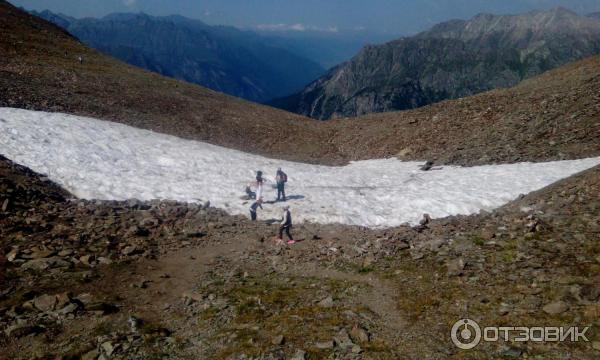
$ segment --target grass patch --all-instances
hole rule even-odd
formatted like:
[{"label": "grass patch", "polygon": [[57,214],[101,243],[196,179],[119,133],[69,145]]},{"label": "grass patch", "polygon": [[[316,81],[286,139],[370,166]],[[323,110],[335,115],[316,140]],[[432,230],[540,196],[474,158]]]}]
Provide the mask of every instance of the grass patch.
[{"label": "grass patch", "polygon": [[482,246],[485,244],[485,240],[481,236],[477,235],[472,235],[471,238],[472,242],[476,245],[478,246]]},{"label": "grass patch", "polygon": [[[207,287],[206,292],[219,293],[228,300],[229,305],[235,307],[235,315],[214,334],[207,339],[209,343],[215,344],[214,359],[225,359],[242,355],[256,357],[280,346],[270,343],[275,335],[284,335],[285,341],[282,347],[291,354],[296,349],[303,349],[308,352],[310,358],[321,358],[330,355],[332,350],[315,349],[315,342],[329,341],[343,328],[350,330],[357,320],[348,316],[345,312],[350,311],[356,314],[364,311],[364,309],[344,304],[345,290],[353,284],[346,281],[311,278],[279,278],[277,273],[256,278],[249,281],[232,284],[226,289],[214,289],[214,282]],[[389,350],[385,342],[369,344],[362,349],[366,352],[385,352]],[[317,304],[326,295],[334,297],[334,307],[322,307]],[[219,315],[217,310],[212,316]]]},{"label": "grass patch", "polygon": [[366,267],[361,267],[358,271],[358,273],[363,274],[365,274],[370,273],[374,271],[374,268],[370,266]]}]

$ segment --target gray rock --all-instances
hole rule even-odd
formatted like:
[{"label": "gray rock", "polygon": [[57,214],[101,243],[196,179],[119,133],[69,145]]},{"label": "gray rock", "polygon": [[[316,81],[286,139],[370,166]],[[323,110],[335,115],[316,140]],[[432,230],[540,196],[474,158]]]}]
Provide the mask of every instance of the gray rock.
[{"label": "gray rock", "polygon": [[124,248],[123,249],[121,252],[122,254],[126,256],[130,256],[136,253],[138,249],[137,248],[135,245],[131,245]]},{"label": "gray rock", "polygon": [[81,360],[96,360],[99,354],[97,348],[86,353],[81,356]]},{"label": "gray rock", "polygon": [[508,314],[509,313],[513,310],[513,306],[509,304],[505,303],[501,303],[500,307],[498,311],[499,315],[503,316]]},{"label": "gray rock", "polygon": [[600,299],[600,284],[596,282],[594,282],[594,283],[586,285],[583,286],[580,293],[582,297],[586,300],[591,301],[595,301],[599,299]]},{"label": "gray rock", "polygon": [[13,249],[8,253],[6,257],[9,262],[14,262],[18,257],[20,253],[21,252],[17,249]]},{"label": "gray rock", "polygon": [[183,298],[187,305],[188,305],[195,302],[201,302],[203,301],[203,297],[202,294],[196,292],[190,291],[188,292],[184,292],[182,295]]},{"label": "gray rock", "polygon": [[34,299],[33,302],[35,308],[43,312],[46,312],[54,310],[58,302],[57,299],[58,298],[54,295],[50,295],[44,294]]},{"label": "gray rock", "polygon": [[106,356],[110,357],[113,353],[115,351],[115,347],[112,342],[108,341],[107,341],[103,343],[102,342],[101,347],[103,352]]},{"label": "gray rock", "polygon": [[74,251],[71,249],[64,249],[66,250],[61,250],[58,254],[58,256],[62,257],[66,257],[70,256],[74,254]]},{"label": "gray rock", "polygon": [[10,326],[4,331],[7,337],[11,337],[18,338],[32,334],[42,332],[44,329],[38,326],[25,323],[26,324],[17,324]]},{"label": "gray rock", "polygon": [[515,359],[520,358],[523,352],[521,349],[514,347],[508,346],[504,346],[500,349],[499,353],[501,357],[506,358],[513,358]]},{"label": "gray rock", "polygon": [[294,355],[289,359],[291,360],[306,360],[307,354],[304,350],[297,350]]},{"label": "gray rock", "polygon": [[364,343],[369,342],[370,338],[369,334],[366,330],[359,326],[354,326],[351,330],[349,335],[352,340],[357,343]]},{"label": "gray rock", "polygon": [[463,259],[462,258],[458,258],[458,259],[451,260],[447,262],[447,272],[449,276],[459,276],[463,274],[464,273],[465,263]]},{"label": "gray rock", "polygon": [[154,227],[159,225],[160,221],[157,219],[153,217],[147,217],[143,219],[142,219],[139,224],[142,227]]},{"label": "gray rock", "polygon": [[334,302],[332,297],[330,296],[327,297],[318,302],[318,306],[326,308],[330,308],[334,306]]},{"label": "gray rock", "polygon": [[88,311],[97,313],[101,315],[104,315],[116,312],[118,311],[118,307],[114,305],[102,302],[93,302],[85,305],[85,310]]},{"label": "gray rock", "polygon": [[353,346],[354,344],[350,338],[348,332],[344,329],[342,329],[334,338],[334,344],[343,349],[345,349]]},{"label": "gray rock", "polygon": [[72,263],[63,259],[59,257],[52,257],[50,258],[35,259],[28,261],[21,266],[21,270],[28,270],[43,271],[54,268],[68,268],[72,266]]},{"label": "gray rock", "polygon": [[330,341],[319,342],[315,343],[315,347],[319,349],[331,349],[334,347],[334,343],[331,339]]},{"label": "gray rock", "polygon": [[139,327],[141,323],[140,319],[134,316],[129,316],[128,321],[129,327],[130,325],[131,332],[136,333],[138,332]]},{"label": "gray rock", "polygon": [[569,305],[562,301],[552,303],[548,304],[543,307],[543,311],[551,315],[555,315],[563,313],[569,310]]},{"label": "gray rock", "polygon": [[109,265],[113,263],[113,262],[110,258],[104,257],[100,257],[97,259],[99,264],[105,265]]},{"label": "gray rock", "polygon": [[38,259],[47,258],[55,254],[55,252],[50,250],[46,250],[34,249],[34,250],[28,257],[31,259]]},{"label": "gray rock", "polygon": [[94,261],[93,258],[95,256],[91,255],[84,255],[79,258],[79,261],[83,264],[87,266],[91,266],[92,265]]},{"label": "gray rock", "polygon": [[71,303],[69,304],[60,310],[58,312],[61,314],[65,315],[73,313],[77,310],[78,306],[76,303]]},{"label": "gray rock", "polygon": [[278,336],[274,336],[271,341],[272,344],[277,346],[282,345],[285,341],[285,339],[283,335],[276,335]]}]

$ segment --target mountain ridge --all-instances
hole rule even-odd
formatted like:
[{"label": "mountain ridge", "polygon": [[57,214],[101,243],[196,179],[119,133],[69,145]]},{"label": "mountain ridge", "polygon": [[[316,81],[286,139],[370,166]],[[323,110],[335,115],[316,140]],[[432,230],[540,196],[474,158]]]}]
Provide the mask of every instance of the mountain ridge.
[{"label": "mountain ridge", "polygon": [[302,92],[269,102],[274,106],[318,119],[328,119],[334,117],[353,117],[375,112],[382,112],[415,108],[448,99],[454,99],[501,87],[510,87],[525,79],[572,61],[600,53],[600,21],[578,15],[564,8],[558,8],[551,11],[535,11],[520,15],[500,15],[480,14],[469,20],[453,20],[439,24],[428,30],[411,37],[401,38],[381,45],[364,47],[353,59],[331,70],[325,75],[308,85]]},{"label": "mountain ridge", "polygon": [[90,46],[126,62],[161,74],[195,83],[232,95],[259,102],[296,91],[325,71],[318,64],[284,49],[272,46],[257,34],[223,26],[210,26],[198,20],[189,19],[179,15],[155,17],[142,13],[116,13],[107,15],[99,19],[93,18],[77,19],[48,11],[33,13],[62,27]]}]

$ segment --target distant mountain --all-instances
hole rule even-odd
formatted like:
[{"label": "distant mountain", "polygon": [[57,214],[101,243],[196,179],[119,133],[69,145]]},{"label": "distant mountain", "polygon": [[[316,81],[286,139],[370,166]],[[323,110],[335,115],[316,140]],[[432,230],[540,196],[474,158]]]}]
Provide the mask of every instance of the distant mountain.
[{"label": "distant mountain", "polygon": [[305,58],[315,61],[325,68],[329,69],[352,58],[359,50],[367,44],[381,44],[398,37],[384,34],[369,32],[365,30],[350,30],[342,29],[334,31],[326,31],[306,30],[302,31],[282,30],[263,30],[257,29],[256,32],[268,40],[270,44],[287,50]]},{"label": "distant mountain", "polygon": [[557,8],[550,11],[536,11],[521,15],[503,16],[481,14],[468,21],[454,20],[437,25],[425,32],[377,46],[367,46],[351,60],[333,69],[300,92],[291,96],[273,101],[271,105],[319,119],[354,116],[370,113],[415,108],[444,100],[463,97],[495,88],[512,86],[525,79],[572,61],[600,53],[600,22],[592,18],[578,15],[564,8]]},{"label": "distant mountain", "polygon": [[588,18],[589,17],[600,19],[600,12],[596,12],[594,13],[588,14]]},{"label": "distant mountain", "polygon": [[88,45],[128,63],[168,76],[205,86],[214,90],[254,101],[263,101],[287,95],[299,90],[325,72],[324,68],[316,63],[277,46],[272,46],[268,41],[257,34],[230,27],[210,26],[198,21],[179,16],[154,17],[143,14],[112,14],[100,19],[87,18],[78,19],[45,11],[40,13],[33,13],[65,29]]}]

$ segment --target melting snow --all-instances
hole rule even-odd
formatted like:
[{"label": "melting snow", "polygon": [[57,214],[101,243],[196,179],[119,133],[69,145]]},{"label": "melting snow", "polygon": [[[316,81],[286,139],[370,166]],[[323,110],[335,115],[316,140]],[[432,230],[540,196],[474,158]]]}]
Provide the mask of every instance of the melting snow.
[{"label": "melting snow", "polygon": [[[445,166],[440,170],[425,172],[417,170],[422,163],[386,159],[353,162],[344,167],[330,167],[276,160],[105,121],[56,113],[37,112],[0,107],[0,153],[14,161],[46,175],[80,198],[114,200],[134,198],[145,200],[158,198],[192,202],[210,200],[211,204],[234,214],[247,214],[250,203],[241,199],[246,185],[254,179],[256,170],[261,170],[266,174],[265,201],[274,200],[277,191],[271,188],[277,167],[282,167],[289,177],[286,193],[295,219],[323,223],[341,223],[377,227],[391,227],[406,222],[415,224],[425,212],[436,218],[458,214],[469,214],[498,207],[522,194],[536,190],[600,163],[600,158],[553,162],[482,166],[469,168]],[[264,211],[259,211],[259,219],[279,217],[282,204],[264,204]]]}]

